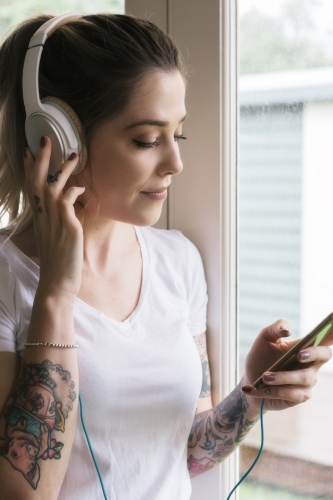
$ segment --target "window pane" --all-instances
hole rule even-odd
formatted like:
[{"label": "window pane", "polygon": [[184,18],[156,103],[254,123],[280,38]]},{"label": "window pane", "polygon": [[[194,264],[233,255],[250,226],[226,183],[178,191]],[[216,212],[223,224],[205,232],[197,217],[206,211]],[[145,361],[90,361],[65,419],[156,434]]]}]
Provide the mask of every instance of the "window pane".
[{"label": "window pane", "polygon": [[[303,336],[333,310],[333,226],[331,222],[333,211],[331,188],[333,184],[333,33],[330,26],[333,15],[333,3],[329,0],[276,0],[272,2],[261,0],[239,0],[240,23],[239,32],[240,59],[239,98],[240,111],[239,148],[239,326],[241,365],[250,346],[261,329],[282,317],[290,321],[293,338]],[[240,490],[240,500],[291,500],[301,498],[333,498],[332,454],[333,438],[330,425],[332,400],[333,366],[331,362],[321,370],[311,401],[283,412],[265,414],[265,453]],[[245,472],[253,461],[260,444],[259,425],[244,441],[241,452],[241,472]]]},{"label": "window pane", "polygon": [[120,13],[124,13],[125,7],[125,0],[70,0],[70,6],[67,0],[58,0],[52,4],[49,0],[0,0],[0,39],[2,39],[4,34],[11,28],[22,21],[37,14],[44,13],[55,15],[71,12],[79,12],[85,14],[104,12]]}]

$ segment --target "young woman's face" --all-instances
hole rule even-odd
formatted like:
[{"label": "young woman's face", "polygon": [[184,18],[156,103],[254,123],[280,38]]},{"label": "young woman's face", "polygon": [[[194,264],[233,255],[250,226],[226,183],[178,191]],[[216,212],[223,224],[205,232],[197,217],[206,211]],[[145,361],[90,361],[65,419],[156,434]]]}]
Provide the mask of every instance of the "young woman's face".
[{"label": "young woman's face", "polygon": [[185,86],[182,76],[177,72],[171,73],[156,71],[146,76],[138,88],[129,104],[122,114],[100,126],[91,142],[89,159],[91,170],[93,187],[97,192],[100,202],[99,217],[139,225],[151,225],[157,221],[160,215],[163,202],[167,196],[167,189],[171,182],[172,176],[181,172],[182,166],[179,150],[179,141],[182,137],[182,123],[185,117]]}]

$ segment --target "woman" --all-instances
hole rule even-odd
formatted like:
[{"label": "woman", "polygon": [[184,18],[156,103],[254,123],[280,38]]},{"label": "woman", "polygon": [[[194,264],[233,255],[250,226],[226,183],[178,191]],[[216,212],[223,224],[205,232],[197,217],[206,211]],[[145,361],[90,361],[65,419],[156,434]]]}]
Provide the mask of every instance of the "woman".
[{"label": "woman", "polygon": [[69,104],[81,121],[88,154],[87,164],[75,175],[71,175],[83,159],[72,153],[52,177],[47,178],[52,148],[50,137],[42,136],[36,158],[26,146],[24,130],[25,114],[21,91],[23,63],[30,38],[50,16],[40,16],[25,22],[4,42],[0,54],[0,95],[2,110],[0,172],[0,203],[13,219],[1,236],[0,259],[2,282],[0,286],[0,412],[0,477],[3,499],[98,499],[104,497],[80,419],[77,423],[79,391],[84,403],[84,418],[104,483],[105,497],[121,500],[189,500],[191,490],[190,477],[212,468],[232,452],[258,419],[262,397],[266,397],[266,410],[280,410],[308,400],[319,367],[332,356],[329,347],[310,348],[299,355],[300,362],[313,362],[305,369],[288,373],[266,374],[267,389],[253,393],[252,382],[276,359],[293,345],[282,340],[290,333],[288,323],[280,320],[260,332],[247,358],[245,374],[237,388],[216,407],[212,408],[205,334],[207,293],[202,264],[197,250],[180,232],[149,228],[158,220],[172,177],[183,170],[178,141],[185,139],[182,129],[185,116],[185,71],[178,50],[168,36],[150,22],[125,16],[103,14],[83,17],[59,27],[46,42],[41,59],[39,82],[41,97],[54,96]]}]

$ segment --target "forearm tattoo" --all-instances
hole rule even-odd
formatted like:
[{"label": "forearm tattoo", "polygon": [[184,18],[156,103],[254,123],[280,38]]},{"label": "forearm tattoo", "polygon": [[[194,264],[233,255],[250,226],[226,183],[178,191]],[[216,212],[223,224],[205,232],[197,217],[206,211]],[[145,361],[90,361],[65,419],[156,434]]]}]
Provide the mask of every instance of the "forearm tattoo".
[{"label": "forearm tattoo", "polygon": [[74,390],[74,383],[71,379],[71,374],[58,364],[54,364],[46,360],[40,364],[23,364],[21,372],[15,389],[4,411],[5,427],[5,435],[0,438],[0,456],[8,460],[12,467],[21,473],[36,491],[40,477],[40,465],[41,461],[61,458],[61,451],[64,446],[62,442],[57,440],[57,434],[65,432],[65,421],[73,407],[73,403],[76,398],[76,394]]},{"label": "forearm tattoo", "polygon": [[237,387],[229,396],[218,405],[212,409],[196,415],[191,430],[188,441],[188,467],[191,478],[210,469],[225,459],[228,455],[234,451],[258,419],[251,421],[244,418],[248,405],[246,397]]}]

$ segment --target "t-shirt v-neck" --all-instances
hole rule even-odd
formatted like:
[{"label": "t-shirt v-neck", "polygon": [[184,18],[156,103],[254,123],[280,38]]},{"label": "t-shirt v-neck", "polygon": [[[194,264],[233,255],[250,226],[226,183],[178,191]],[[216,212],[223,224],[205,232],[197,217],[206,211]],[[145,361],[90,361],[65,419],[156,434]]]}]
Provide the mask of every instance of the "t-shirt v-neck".
[{"label": "t-shirt v-neck", "polygon": [[[136,329],[136,322],[143,308],[149,291],[150,279],[150,274],[149,255],[146,243],[143,234],[139,227],[135,226],[134,227],[140,248],[142,260],[142,274],[140,294],[137,306],[126,320],[122,321],[118,321],[84,301],[77,296],[75,300],[75,308],[83,310],[87,314],[100,319],[110,326],[119,333],[134,338],[138,336],[130,334],[131,327],[132,328]],[[8,239],[5,244],[10,246],[11,250],[18,255],[20,259],[36,276],[39,280],[40,267],[25,254],[9,239]]]},{"label": "t-shirt v-neck", "polygon": [[134,338],[130,333],[131,328],[136,329],[136,322],[144,306],[148,294],[150,282],[150,274],[149,255],[145,240],[139,227],[134,226],[141,252],[142,260],[142,274],[140,296],[136,307],[127,319],[121,322],[116,320],[90,305],[78,297],[76,298],[75,305],[77,307],[83,309],[90,314],[101,319],[106,323],[112,326],[112,329],[115,330],[124,335],[128,334],[129,338]]}]

